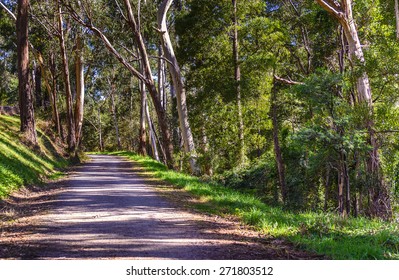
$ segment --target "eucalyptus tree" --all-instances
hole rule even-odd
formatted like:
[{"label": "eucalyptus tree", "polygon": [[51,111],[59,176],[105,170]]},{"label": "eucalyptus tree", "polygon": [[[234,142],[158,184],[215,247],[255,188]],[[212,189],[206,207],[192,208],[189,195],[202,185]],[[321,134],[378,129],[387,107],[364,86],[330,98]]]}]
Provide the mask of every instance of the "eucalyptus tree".
[{"label": "eucalyptus tree", "polygon": [[[120,15],[124,20],[128,29],[131,33],[139,54],[135,59],[139,61],[142,66],[142,71],[127,59],[122,51],[130,55],[135,56],[132,51],[127,49],[117,50],[114,43],[111,42],[106,33],[96,26],[96,19],[93,13],[94,8],[94,4],[89,1],[80,2],[63,0],[64,5],[75,21],[91,30],[105,45],[111,54],[117,58],[119,62],[127,68],[135,77],[144,82],[147,89],[150,94],[157,115],[162,137],[162,141],[165,152],[167,165],[171,168],[173,167],[173,147],[170,130],[168,126],[168,120],[166,112],[162,106],[159,94],[153,76],[149,57],[142,31],[139,28],[138,16],[134,14],[130,0],[124,0],[124,10],[117,2],[116,9],[119,9]],[[84,16],[79,13],[80,9],[84,11]]]},{"label": "eucalyptus tree", "polygon": [[[358,31],[353,14],[352,8],[353,2],[350,0],[337,1],[321,0],[317,0],[320,6],[331,14],[335,18],[337,19],[344,32],[347,44],[349,49],[348,51],[349,59],[353,61],[355,65],[359,66],[360,70],[356,82],[356,89],[357,95],[356,102],[361,106],[365,106],[367,109],[364,119],[364,125],[368,133],[368,141],[371,148],[367,158],[367,171],[375,183],[369,189],[369,193],[372,201],[370,208],[372,215],[384,217],[390,217],[391,211],[389,193],[385,184],[382,172],[378,145],[376,133],[374,127],[374,118],[372,93],[369,78],[367,72],[361,69],[366,63],[362,45],[358,35]],[[350,211],[348,205],[346,211]],[[346,190],[349,192],[349,185]],[[347,204],[349,204],[348,197],[347,198]]]},{"label": "eucalyptus tree", "polygon": [[73,112],[73,103],[71,85],[69,67],[69,60],[67,54],[65,43],[64,25],[63,18],[63,13],[61,5],[59,0],[57,0],[56,9],[58,24],[59,43],[62,61],[63,69],[63,73],[65,92],[66,103],[67,125],[67,131],[68,129],[67,137],[68,149],[70,153],[74,153],[76,148],[76,132],[74,119]]},{"label": "eucalyptus tree", "polygon": [[196,175],[199,175],[200,171],[197,163],[195,145],[188,118],[188,113],[185,88],[179,64],[175,55],[168,29],[166,20],[168,12],[172,4],[173,0],[163,0],[158,10],[158,26],[162,44],[164,55],[168,62],[168,68],[172,78],[177,100],[177,107],[182,137],[183,139],[185,152],[188,153],[189,157],[191,172]]}]

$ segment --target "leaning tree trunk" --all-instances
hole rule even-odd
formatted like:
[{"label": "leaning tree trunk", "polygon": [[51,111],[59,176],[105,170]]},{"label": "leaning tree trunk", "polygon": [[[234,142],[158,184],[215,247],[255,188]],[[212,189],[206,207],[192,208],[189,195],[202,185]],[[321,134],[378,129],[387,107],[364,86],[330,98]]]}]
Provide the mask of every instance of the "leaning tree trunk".
[{"label": "leaning tree trunk", "polygon": [[183,81],[179,65],[175,55],[169,34],[166,22],[166,17],[173,0],[164,0],[161,5],[158,11],[158,25],[161,36],[162,46],[164,53],[164,55],[168,61],[168,69],[171,74],[176,93],[177,105],[180,126],[184,144],[184,150],[189,156],[190,167],[193,174],[198,175],[200,174],[200,169],[197,164],[195,146],[188,118],[188,112],[186,100],[186,95]]},{"label": "leaning tree trunk", "polygon": [[25,135],[29,142],[35,145],[37,144],[37,136],[35,126],[33,98],[29,81],[29,53],[28,30],[28,18],[29,0],[18,0],[17,15],[16,27],[17,33],[17,47],[18,69],[18,80],[19,82],[18,86],[19,98],[20,118],[21,122],[20,129]]},{"label": "leaning tree trunk", "polygon": [[94,26],[92,21],[85,21],[68,2],[66,6],[74,20],[80,24],[87,27],[97,36],[101,39],[108,51],[116,57],[120,63],[121,63],[137,78],[144,82],[150,95],[156,112],[161,133],[162,144],[166,157],[166,161],[168,168],[174,168],[173,153],[173,145],[171,139],[171,134],[169,128],[167,115],[161,103],[159,94],[152,76],[152,72],[145,44],[140,29],[134,16],[131,4],[129,0],[124,0],[125,7],[127,11],[127,21],[130,27],[140,55],[140,61],[143,66],[143,74],[139,71],[126,59],[116,50],[112,44],[104,34],[103,32]]},{"label": "leaning tree trunk", "polygon": [[143,68],[143,74],[138,72],[137,70],[130,69],[136,76],[143,80],[150,95],[153,102],[154,107],[157,114],[159,124],[162,136],[162,140],[166,157],[167,166],[170,168],[174,168],[173,155],[173,145],[171,139],[171,134],[168,126],[168,122],[166,112],[163,107],[154,81],[152,76],[152,72],[147,52],[143,38],[140,30],[134,17],[131,5],[129,0],[124,0],[124,3],[127,10],[128,21],[132,30],[140,55]]},{"label": "leaning tree trunk", "polygon": [[[381,174],[381,165],[378,150],[378,145],[374,129],[373,105],[371,88],[368,76],[364,69],[358,76],[356,84],[357,92],[357,103],[368,108],[368,114],[365,118],[364,125],[368,132],[368,144],[372,147],[367,158],[367,172],[371,177],[373,184],[370,189],[370,196],[371,200],[370,211],[371,215],[386,218],[390,218],[392,213],[391,208],[389,193],[386,185]],[[352,13],[352,0],[343,0],[338,3],[338,1],[324,0],[316,0],[319,4],[322,7],[336,18],[342,27],[349,46],[349,53],[350,59],[355,60],[360,66],[364,66],[365,62],[362,46],[359,39],[357,30]]]},{"label": "leaning tree trunk", "polygon": [[63,26],[62,11],[58,1],[57,0],[58,10],[58,21],[59,41],[61,53],[63,68],[63,73],[65,90],[66,100],[67,122],[67,128],[68,132],[67,139],[69,153],[75,153],[76,144],[75,129],[73,113],[72,98],[68,61],[65,45],[65,41],[64,37]]}]

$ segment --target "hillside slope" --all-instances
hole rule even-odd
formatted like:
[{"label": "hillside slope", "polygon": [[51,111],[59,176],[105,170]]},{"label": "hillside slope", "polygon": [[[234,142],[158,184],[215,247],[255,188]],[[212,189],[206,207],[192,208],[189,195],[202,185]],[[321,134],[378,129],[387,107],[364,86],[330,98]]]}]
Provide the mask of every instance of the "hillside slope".
[{"label": "hillside slope", "polygon": [[13,191],[24,185],[37,184],[48,178],[54,177],[60,174],[59,169],[67,166],[67,161],[62,156],[60,150],[52,140],[39,129],[37,130],[38,135],[39,147],[30,147],[24,144],[23,137],[19,131],[19,118],[15,117],[0,115],[0,199],[3,198]]}]

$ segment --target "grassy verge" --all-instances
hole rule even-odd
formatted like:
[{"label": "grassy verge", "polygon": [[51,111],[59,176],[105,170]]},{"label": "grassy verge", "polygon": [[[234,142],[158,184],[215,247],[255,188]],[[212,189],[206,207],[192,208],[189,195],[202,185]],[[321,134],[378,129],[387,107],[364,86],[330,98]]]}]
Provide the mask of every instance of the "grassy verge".
[{"label": "grassy verge", "polygon": [[206,183],[195,177],[168,170],[165,166],[149,158],[144,158],[128,152],[116,152],[112,154],[125,156],[143,166],[150,175],[163,180],[179,188],[183,188],[202,202],[193,206],[199,210],[220,215],[236,215],[241,221],[254,227],[261,232],[271,236],[288,240],[297,246],[320,254],[324,254],[334,259],[399,259],[399,229],[397,224],[363,218],[355,218],[343,219],[336,215],[330,214],[309,212],[303,213],[294,213],[275,207],[268,206],[252,195],[243,194],[220,185]]},{"label": "grassy verge", "polygon": [[0,199],[5,197],[13,191],[24,185],[39,184],[46,179],[56,179],[64,174],[58,170],[67,166],[68,162],[58,154],[56,145],[42,131],[38,130],[39,149],[32,148],[23,144],[23,139],[19,131],[19,118],[0,115]]}]

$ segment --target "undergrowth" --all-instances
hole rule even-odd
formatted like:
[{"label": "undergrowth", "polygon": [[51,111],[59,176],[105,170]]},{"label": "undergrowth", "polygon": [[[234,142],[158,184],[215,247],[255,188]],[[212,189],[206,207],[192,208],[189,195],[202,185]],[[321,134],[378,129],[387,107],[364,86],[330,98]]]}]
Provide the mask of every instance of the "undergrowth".
[{"label": "undergrowth", "polygon": [[58,149],[49,137],[39,129],[37,130],[38,138],[38,147],[30,147],[24,144],[23,136],[19,131],[19,118],[15,117],[0,115],[0,199],[5,197],[13,191],[24,185],[39,184],[48,179],[55,179],[59,177],[63,174],[60,170],[68,165],[68,162],[59,154]]},{"label": "undergrowth", "polygon": [[182,188],[198,198],[202,202],[192,205],[199,210],[220,215],[234,215],[240,218],[242,222],[252,226],[259,231],[272,237],[283,238],[291,242],[300,248],[320,254],[326,255],[334,259],[362,259],[399,259],[399,229],[396,222],[386,222],[378,220],[372,220],[365,218],[349,218],[345,219],[333,213],[324,213],[308,212],[296,213],[284,210],[278,207],[273,207],[264,203],[254,195],[242,193],[224,186],[213,183],[202,182],[199,178],[169,170],[164,165],[149,158],[141,157],[129,152],[116,152],[111,154],[125,156],[141,165],[150,175],[163,180],[177,187]]}]

